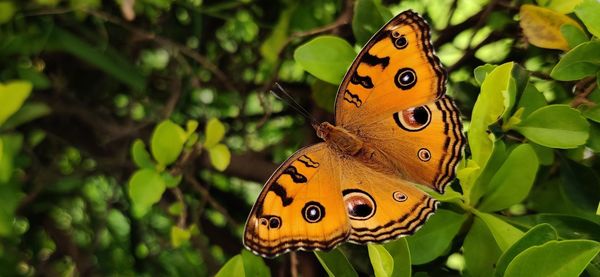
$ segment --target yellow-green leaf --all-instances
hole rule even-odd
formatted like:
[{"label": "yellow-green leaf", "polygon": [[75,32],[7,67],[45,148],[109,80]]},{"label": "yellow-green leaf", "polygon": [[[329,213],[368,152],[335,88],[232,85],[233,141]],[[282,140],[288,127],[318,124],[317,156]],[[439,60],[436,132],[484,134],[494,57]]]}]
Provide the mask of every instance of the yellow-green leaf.
[{"label": "yellow-green leaf", "polygon": [[185,131],[178,125],[169,120],[165,120],[156,127],[151,138],[151,151],[155,159],[162,165],[168,165],[175,161],[181,153],[186,137]]},{"label": "yellow-green leaf", "polygon": [[172,226],[171,229],[170,233],[171,239],[171,244],[174,248],[178,248],[179,247],[188,241],[190,240],[191,234],[189,230],[181,228],[176,226]]},{"label": "yellow-green leaf", "polygon": [[209,154],[211,162],[214,168],[220,171],[224,171],[228,166],[230,162],[231,158],[231,155],[229,150],[227,146],[223,144],[218,144],[208,149]]},{"label": "yellow-green leaf", "polygon": [[27,81],[14,81],[4,84],[0,84],[0,101],[1,105],[0,112],[0,126],[12,115],[20,109],[23,104],[25,100],[29,95],[32,89],[32,84]]},{"label": "yellow-green leaf", "polygon": [[225,132],[225,126],[216,118],[211,118],[207,123],[205,131],[206,138],[204,143],[204,147],[209,148],[210,148],[216,145],[223,139]]}]

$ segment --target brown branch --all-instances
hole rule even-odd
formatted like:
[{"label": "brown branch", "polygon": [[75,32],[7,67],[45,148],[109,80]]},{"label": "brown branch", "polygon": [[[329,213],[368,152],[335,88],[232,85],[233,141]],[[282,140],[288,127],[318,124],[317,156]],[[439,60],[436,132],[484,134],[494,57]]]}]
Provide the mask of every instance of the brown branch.
[{"label": "brown branch", "polygon": [[586,98],[597,88],[596,76],[591,76],[583,79],[576,83],[575,88],[575,92],[580,91],[573,99],[570,105],[575,108],[583,104],[584,105],[594,106],[597,104]]},{"label": "brown branch", "polygon": [[188,47],[156,34],[137,27],[109,14],[100,11],[90,10],[86,10],[87,13],[101,19],[119,26],[143,38],[154,41],[159,44],[167,48],[170,48],[182,53],[186,56],[197,62],[202,66],[212,72],[225,88],[231,91],[240,93],[240,89],[237,88],[227,75],[206,57],[200,54],[194,50]]}]

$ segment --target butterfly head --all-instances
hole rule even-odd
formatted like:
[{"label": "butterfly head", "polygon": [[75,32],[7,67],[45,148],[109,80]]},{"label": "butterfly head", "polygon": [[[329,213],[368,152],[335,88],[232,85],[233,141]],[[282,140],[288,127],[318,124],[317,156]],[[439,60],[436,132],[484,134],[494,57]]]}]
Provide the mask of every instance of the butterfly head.
[{"label": "butterfly head", "polygon": [[322,139],[326,141],[328,140],[332,131],[335,127],[331,124],[328,122],[323,122],[319,124],[317,123],[313,124],[313,127],[316,131],[317,136]]}]

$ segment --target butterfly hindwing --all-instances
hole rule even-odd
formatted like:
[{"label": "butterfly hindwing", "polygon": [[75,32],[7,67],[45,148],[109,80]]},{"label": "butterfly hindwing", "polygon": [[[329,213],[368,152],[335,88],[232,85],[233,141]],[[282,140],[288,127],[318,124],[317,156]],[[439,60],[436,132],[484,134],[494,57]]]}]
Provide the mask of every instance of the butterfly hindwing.
[{"label": "butterfly hindwing", "polygon": [[244,244],[254,252],[267,257],[271,257],[291,250],[302,249],[306,250],[329,249],[348,238],[350,228],[347,215],[342,201],[339,176],[339,170],[336,164],[337,159],[324,142],[299,150],[280,166],[267,182],[253,208],[247,221],[244,236]]},{"label": "butterfly hindwing", "polygon": [[342,194],[352,229],[349,239],[353,243],[383,242],[412,234],[419,229],[435,210],[438,202],[408,182],[373,170],[354,160],[341,160],[342,174]]},{"label": "butterfly hindwing", "polygon": [[439,60],[434,54],[430,39],[429,27],[424,19],[412,11],[405,11],[394,18],[378,31],[367,43],[352,64],[345,76],[340,86],[336,100],[336,124],[343,127],[354,124],[359,120],[363,123],[368,123],[374,113],[380,114],[429,103],[443,96],[445,92],[446,73]]}]

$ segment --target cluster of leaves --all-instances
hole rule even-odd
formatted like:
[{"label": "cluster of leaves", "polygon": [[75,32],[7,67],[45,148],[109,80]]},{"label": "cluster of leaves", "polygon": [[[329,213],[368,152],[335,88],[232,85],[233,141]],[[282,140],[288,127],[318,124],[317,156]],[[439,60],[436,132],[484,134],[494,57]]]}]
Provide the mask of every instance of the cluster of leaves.
[{"label": "cluster of leaves", "polygon": [[[88,0],[1,0],[0,13],[0,275],[140,275],[268,275],[275,272],[350,276],[358,274],[393,275],[460,273],[471,275],[529,275],[533,267],[542,275],[599,274],[598,247],[600,224],[596,211],[600,187],[598,155],[600,151],[600,119],[598,2],[591,0],[524,1],[437,1],[405,0],[391,6],[375,0],[314,0],[301,2],[164,0],[110,1]],[[360,47],[394,14],[410,8],[425,16],[432,25],[437,52],[450,74],[448,90],[460,106],[470,144],[456,180],[444,195],[433,195],[445,203],[417,234],[383,245],[355,246],[345,245],[331,252],[301,253],[266,261],[242,249],[241,238],[243,223],[263,183],[282,160],[314,138],[310,125],[264,92],[279,79],[318,120],[330,120],[337,86]]]},{"label": "cluster of leaves", "polygon": [[[600,196],[600,178],[593,169],[572,160],[589,164],[590,158],[600,151],[597,147],[599,138],[593,132],[596,127],[600,91],[596,82],[600,83],[597,33],[600,4],[595,1],[581,1],[580,5],[573,5],[562,13],[575,13],[593,37],[589,38],[584,28],[573,19],[546,7],[527,5],[521,7],[521,26],[531,43],[540,47],[560,49],[567,51],[549,73],[553,81],[578,81],[591,77],[592,83],[588,89],[585,102],[572,104],[548,103],[546,97],[537,88],[539,80],[532,78],[527,70],[511,61],[497,66],[489,64],[475,68],[473,75],[480,89],[467,125],[468,155],[459,166],[457,174],[460,181],[443,195],[429,192],[446,204],[415,235],[384,245],[368,245],[368,253],[375,276],[411,276],[410,264],[417,265],[427,264],[443,256],[448,256],[446,266],[473,276],[577,276],[585,270],[591,275],[600,274],[598,255],[600,251],[598,217],[594,212]],[[319,79],[332,84],[339,84],[348,66],[356,55],[353,47],[345,40],[332,36],[320,36],[297,48],[293,56],[306,70]],[[330,276],[347,276],[357,274],[340,249],[327,253],[315,253]],[[355,14],[353,28],[359,46],[377,29],[366,30],[370,25],[358,20],[368,20],[377,26],[390,17],[388,12],[380,13],[378,9],[369,9],[377,20],[365,19],[366,15]],[[557,165],[561,170],[559,177],[547,172]],[[367,5],[371,1],[359,1],[359,5]]]}]

